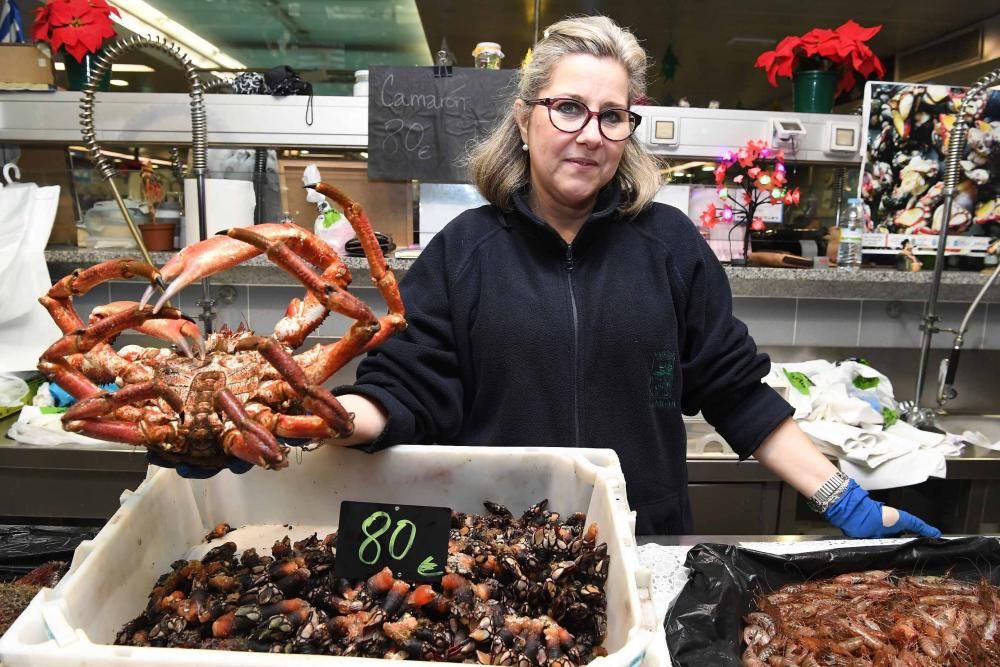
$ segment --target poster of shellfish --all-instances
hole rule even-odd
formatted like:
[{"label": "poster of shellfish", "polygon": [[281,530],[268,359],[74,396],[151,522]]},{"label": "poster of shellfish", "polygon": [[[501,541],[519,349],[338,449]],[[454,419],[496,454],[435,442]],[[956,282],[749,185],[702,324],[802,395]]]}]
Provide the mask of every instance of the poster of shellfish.
[{"label": "poster of shellfish", "polygon": [[[949,144],[949,133],[964,102],[966,88],[887,82],[869,82],[865,86],[863,124],[867,131],[859,187],[860,194],[868,209],[868,227],[870,231],[904,234],[938,235],[942,223],[945,167]],[[949,220],[949,234],[989,237],[1000,237],[1000,91],[993,90],[977,108],[960,164],[959,184]]]}]

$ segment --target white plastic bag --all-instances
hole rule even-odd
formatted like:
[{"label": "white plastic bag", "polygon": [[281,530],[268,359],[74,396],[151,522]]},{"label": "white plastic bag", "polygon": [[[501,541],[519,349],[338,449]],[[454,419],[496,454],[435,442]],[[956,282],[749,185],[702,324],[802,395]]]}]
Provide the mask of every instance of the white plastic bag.
[{"label": "white plastic bag", "polygon": [[59,186],[38,187],[34,184],[13,183],[0,188],[0,276],[0,291],[3,307],[0,311],[0,372],[33,371],[42,352],[60,338],[62,334],[47,311],[37,301],[52,286],[44,254],[54,221],[59,197]]}]

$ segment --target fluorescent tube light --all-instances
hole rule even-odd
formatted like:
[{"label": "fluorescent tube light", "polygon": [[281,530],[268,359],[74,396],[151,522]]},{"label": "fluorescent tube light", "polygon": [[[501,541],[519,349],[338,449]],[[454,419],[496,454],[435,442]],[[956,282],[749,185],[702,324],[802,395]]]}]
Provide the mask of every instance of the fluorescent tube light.
[{"label": "fluorescent tube light", "polygon": [[142,0],[116,0],[115,5],[121,13],[120,17],[112,15],[112,20],[136,34],[163,38],[176,43],[187,53],[196,67],[206,69],[222,68],[227,69],[247,69],[244,64],[225,53],[220,49],[183,25],[172,19]]},{"label": "fluorescent tube light", "polygon": [[[155,72],[155,69],[146,65],[126,63],[120,64],[113,63],[111,68],[113,72],[125,72],[146,73]],[[65,63],[61,61],[55,63],[55,69],[61,71],[65,70]]]}]

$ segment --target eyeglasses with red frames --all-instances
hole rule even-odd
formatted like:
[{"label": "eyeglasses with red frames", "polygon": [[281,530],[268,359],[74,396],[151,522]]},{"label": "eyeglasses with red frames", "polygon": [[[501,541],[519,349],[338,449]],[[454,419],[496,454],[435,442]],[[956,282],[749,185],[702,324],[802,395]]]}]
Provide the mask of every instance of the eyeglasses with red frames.
[{"label": "eyeglasses with red frames", "polygon": [[547,107],[550,121],[557,130],[568,133],[575,133],[581,131],[593,117],[597,117],[599,133],[606,139],[617,142],[627,140],[641,123],[642,118],[639,114],[623,108],[610,108],[599,111],[592,111],[580,101],[572,98],[541,98],[523,101],[527,104]]}]

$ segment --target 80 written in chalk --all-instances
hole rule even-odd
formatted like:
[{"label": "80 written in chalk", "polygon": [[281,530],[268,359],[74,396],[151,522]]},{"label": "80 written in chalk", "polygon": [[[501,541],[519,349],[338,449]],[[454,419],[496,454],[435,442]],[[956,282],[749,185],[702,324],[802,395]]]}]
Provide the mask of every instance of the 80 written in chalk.
[{"label": "80 written in chalk", "polygon": [[351,579],[365,578],[388,566],[398,579],[436,581],[443,576],[448,550],[451,510],[445,507],[436,507],[345,501],[341,505],[340,521],[338,526],[337,553],[334,569],[336,576]]}]

